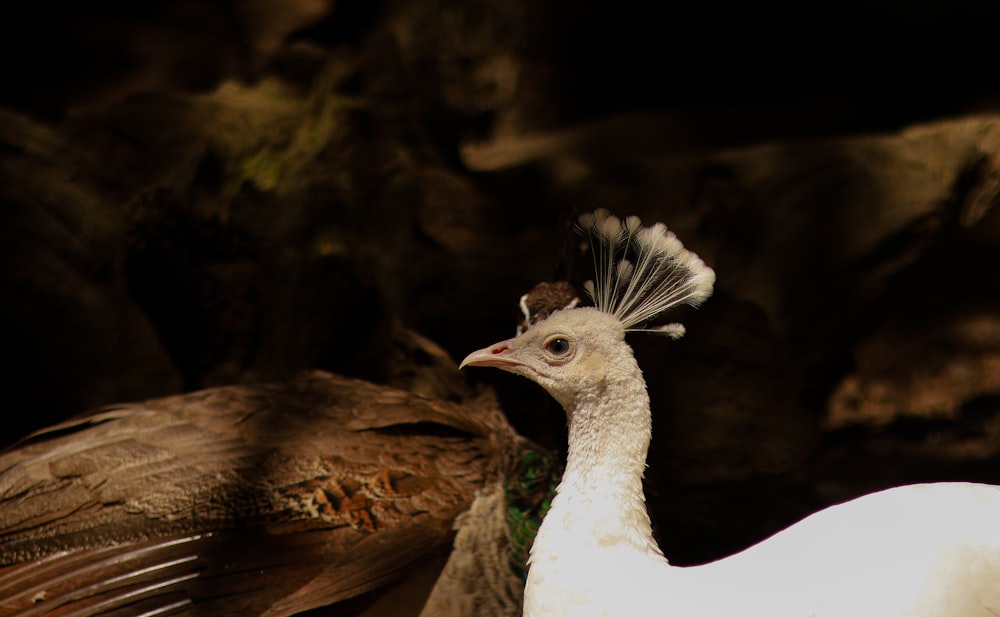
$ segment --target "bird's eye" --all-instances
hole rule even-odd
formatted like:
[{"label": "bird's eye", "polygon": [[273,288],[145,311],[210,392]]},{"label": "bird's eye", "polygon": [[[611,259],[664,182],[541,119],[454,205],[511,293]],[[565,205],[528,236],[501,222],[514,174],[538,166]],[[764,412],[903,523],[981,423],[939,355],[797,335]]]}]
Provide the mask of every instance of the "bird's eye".
[{"label": "bird's eye", "polygon": [[544,347],[548,352],[556,356],[560,356],[564,355],[569,351],[570,347],[569,341],[567,339],[559,337],[555,337],[545,342]]}]

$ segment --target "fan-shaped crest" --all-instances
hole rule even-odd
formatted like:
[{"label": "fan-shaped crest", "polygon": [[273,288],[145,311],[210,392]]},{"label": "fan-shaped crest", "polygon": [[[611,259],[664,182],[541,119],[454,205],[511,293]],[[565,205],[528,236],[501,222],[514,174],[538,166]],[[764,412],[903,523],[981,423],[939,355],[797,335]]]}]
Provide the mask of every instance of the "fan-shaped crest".
[{"label": "fan-shaped crest", "polygon": [[645,331],[665,333],[676,338],[683,335],[685,329],[679,324],[670,324],[656,328],[638,327],[678,304],[699,305],[712,294],[716,274],[697,255],[687,249],[663,223],[643,227],[638,217],[632,216],[621,219],[604,208],[582,215],[578,219],[579,231],[590,238],[595,266],[595,278],[585,283],[584,288],[598,309],[615,316],[627,331]]}]

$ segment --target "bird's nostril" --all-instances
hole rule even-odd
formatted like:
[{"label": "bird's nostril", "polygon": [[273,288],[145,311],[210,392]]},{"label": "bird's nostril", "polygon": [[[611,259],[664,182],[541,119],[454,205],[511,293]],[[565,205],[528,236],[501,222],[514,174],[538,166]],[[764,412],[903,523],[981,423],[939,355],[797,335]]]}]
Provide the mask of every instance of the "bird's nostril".
[{"label": "bird's nostril", "polygon": [[492,349],[491,352],[493,355],[497,355],[505,352],[509,350],[507,346],[499,346]]}]

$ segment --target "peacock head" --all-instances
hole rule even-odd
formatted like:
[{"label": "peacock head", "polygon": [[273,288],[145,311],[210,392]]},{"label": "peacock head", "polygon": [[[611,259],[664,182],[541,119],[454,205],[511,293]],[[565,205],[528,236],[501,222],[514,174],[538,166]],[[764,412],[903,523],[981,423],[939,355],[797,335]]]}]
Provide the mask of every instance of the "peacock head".
[{"label": "peacock head", "polygon": [[459,366],[492,366],[529,378],[543,387],[565,408],[573,406],[579,397],[602,391],[609,380],[616,379],[616,368],[634,365],[631,349],[624,340],[625,333],[633,331],[655,332],[678,338],[684,334],[684,327],[675,323],[657,327],[645,327],[646,323],[671,307],[681,304],[697,306],[711,295],[716,275],[697,255],[685,249],[677,237],[660,222],[645,228],[635,216],[621,219],[602,209],[580,217],[578,229],[589,237],[594,257],[596,278],[583,284],[595,307],[569,308],[555,312],[516,337],[473,352]]},{"label": "peacock head", "polygon": [[624,330],[615,318],[594,308],[584,307],[557,311],[542,321],[535,324],[522,334],[474,352],[467,356],[459,366],[492,366],[523,376],[538,383],[565,408],[572,407],[581,393],[601,390],[608,377],[607,366],[615,364],[609,355],[631,353],[624,341]]}]

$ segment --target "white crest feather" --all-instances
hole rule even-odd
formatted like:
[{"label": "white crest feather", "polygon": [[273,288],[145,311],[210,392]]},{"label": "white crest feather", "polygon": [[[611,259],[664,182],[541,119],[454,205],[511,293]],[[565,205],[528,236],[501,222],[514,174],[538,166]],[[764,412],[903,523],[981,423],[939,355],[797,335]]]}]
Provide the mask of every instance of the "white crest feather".
[{"label": "white crest feather", "polygon": [[598,309],[615,316],[629,332],[638,330],[663,333],[675,338],[682,336],[685,329],[679,324],[670,324],[656,328],[637,327],[676,305],[683,304],[697,306],[712,294],[716,274],[695,254],[687,249],[662,222],[644,228],[638,217],[630,216],[622,220],[603,208],[594,212],[581,215],[578,220],[580,228],[590,238],[595,265],[595,280],[584,283],[584,288]]}]

